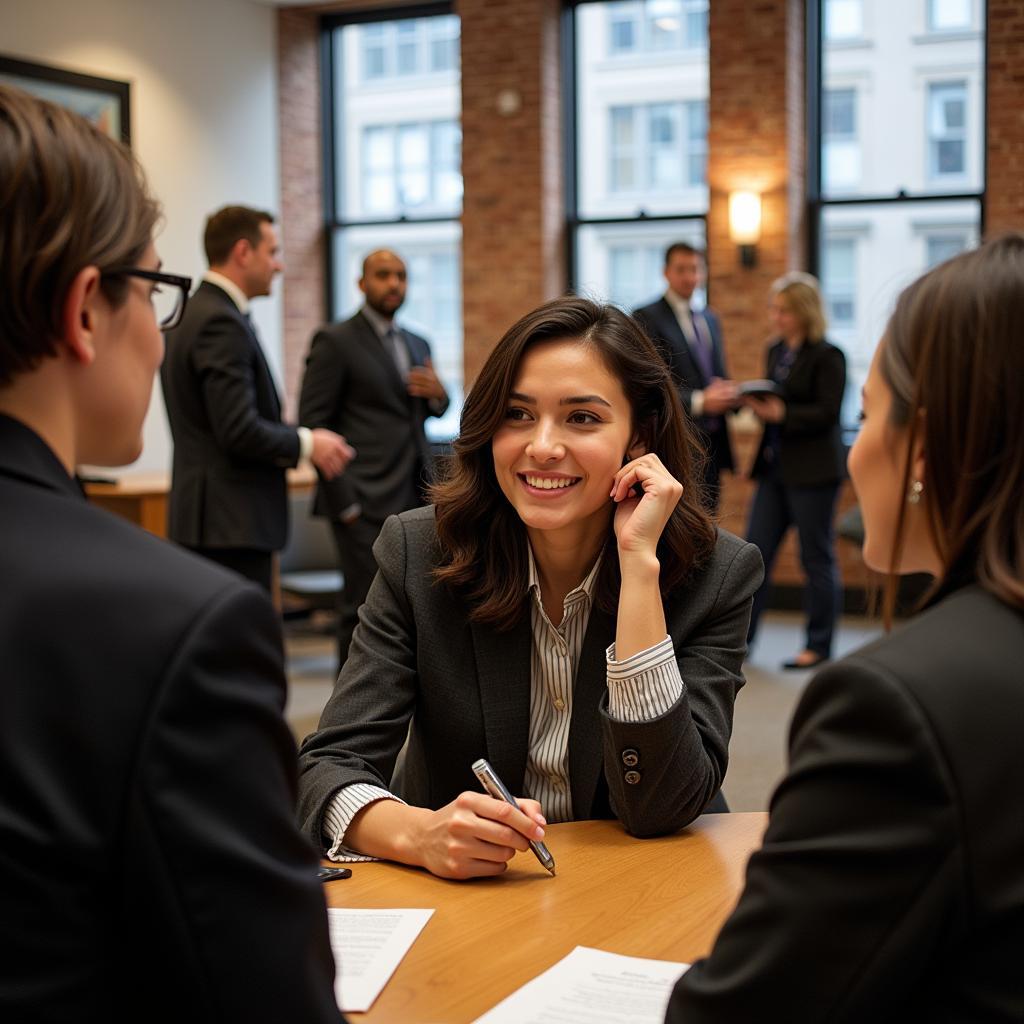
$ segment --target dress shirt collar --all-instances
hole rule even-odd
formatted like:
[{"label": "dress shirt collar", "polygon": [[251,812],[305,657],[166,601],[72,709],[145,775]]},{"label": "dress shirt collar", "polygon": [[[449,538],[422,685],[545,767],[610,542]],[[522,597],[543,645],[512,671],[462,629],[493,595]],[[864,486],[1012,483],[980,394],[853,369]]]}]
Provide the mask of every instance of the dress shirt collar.
[{"label": "dress shirt collar", "polygon": [[369,305],[364,303],[360,311],[369,322],[375,331],[379,338],[383,341],[386,336],[388,331],[393,328],[396,332],[400,329],[393,319],[389,320],[373,309]]},{"label": "dress shirt collar", "polygon": [[[594,564],[583,581],[568,594],[563,603],[563,608],[567,609],[581,600],[585,600],[588,608],[592,602],[596,580],[603,558],[603,548]],[[528,584],[527,591],[533,595],[538,607],[542,608],[541,593],[539,575],[531,546],[528,541]]]},{"label": "dress shirt collar", "polygon": [[664,298],[675,314],[678,319],[682,318],[686,322],[692,321],[692,312],[689,300],[682,298],[670,288],[665,291]]},{"label": "dress shirt collar", "polygon": [[245,294],[233,281],[213,270],[208,270],[203,276],[203,280],[214,285],[224,291],[232,300],[244,317],[249,314],[249,301]]}]

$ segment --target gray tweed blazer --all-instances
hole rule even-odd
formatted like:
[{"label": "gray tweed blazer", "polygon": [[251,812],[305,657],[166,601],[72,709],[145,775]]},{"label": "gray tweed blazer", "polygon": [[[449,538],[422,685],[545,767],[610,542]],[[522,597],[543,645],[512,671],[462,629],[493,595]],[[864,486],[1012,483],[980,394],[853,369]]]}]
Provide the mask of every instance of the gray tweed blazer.
[{"label": "gray tweed blazer", "polygon": [[[380,568],[362,609],[348,658],[316,730],[300,749],[300,816],[307,834],[320,848],[323,813],[336,790],[361,781],[385,787],[413,805],[438,809],[462,792],[479,788],[470,764],[485,756],[513,793],[522,794],[528,749],[531,638],[528,614],[508,633],[467,622],[465,605],[430,577],[438,556],[433,508],[427,507],[388,518],[373,549]],[[593,608],[577,668],[569,741],[569,771],[575,819],[617,817],[632,835],[647,836],[670,833],[693,821],[718,793],[726,770],[735,696],[743,683],[741,670],[752,597],[764,574],[758,549],[721,530],[711,558],[666,604],[666,616],[684,686],[682,697],[665,715],[647,722],[618,722],[607,715],[605,650],[615,637],[615,617]],[[629,769],[639,773],[640,781],[626,782]]]}]

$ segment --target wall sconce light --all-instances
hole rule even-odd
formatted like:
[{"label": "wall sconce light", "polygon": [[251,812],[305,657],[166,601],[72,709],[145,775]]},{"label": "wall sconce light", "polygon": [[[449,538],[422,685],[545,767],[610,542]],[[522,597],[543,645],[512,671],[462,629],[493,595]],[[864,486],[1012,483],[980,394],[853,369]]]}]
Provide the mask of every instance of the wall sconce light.
[{"label": "wall sconce light", "polygon": [[729,230],[731,241],[739,247],[740,261],[743,267],[754,267],[757,262],[756,246],[760,239],[761,231],[761,197],[758,193],[747,191],[737,191],[729,194]]}]

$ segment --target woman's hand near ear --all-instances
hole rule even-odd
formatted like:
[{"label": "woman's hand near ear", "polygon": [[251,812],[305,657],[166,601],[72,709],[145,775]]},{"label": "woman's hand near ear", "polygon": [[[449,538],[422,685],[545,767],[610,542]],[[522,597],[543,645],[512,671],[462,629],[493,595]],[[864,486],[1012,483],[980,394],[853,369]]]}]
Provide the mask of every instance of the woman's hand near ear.
[{"label": "woman's hand near ear", "polygon": [[[614,477],[611,497],[617,504],[614,517],[614,524],[622,582],[620,590],[617,624],[615,659],[621,661],[664,640],[667,633],[659,583],[660,565],[657,555],[657,546],[664,528],[683,494],[682,485],[671,475],[655,453],[644,453],[626,463]],[[639,486],[642,494],[634,494],[634,486]]]}]

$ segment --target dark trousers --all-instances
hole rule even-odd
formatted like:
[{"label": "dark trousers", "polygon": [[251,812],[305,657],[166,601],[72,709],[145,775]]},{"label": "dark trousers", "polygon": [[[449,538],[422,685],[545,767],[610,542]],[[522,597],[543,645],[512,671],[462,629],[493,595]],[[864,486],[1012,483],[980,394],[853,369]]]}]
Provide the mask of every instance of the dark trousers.
[{"label": "dark trousers", "polygon": [[807,617],[806,649],[824,657],[830,657],[835,623],[840,608],[841,592],[834,547],[833,518],[839,483],[810,487],[790,487],[773,477],[759,481],[751,512],[746,538],[760,549],[765,568],[765,579],[754,597],[747,643],[753,642],[760,616],[767,600],[772,565],[778,548],[790,526],[795,525],[798,532],[801,563],[808,580],[804,595],[804,606]]},{"label": "dark trousers", "polygon": [[204,548],[191,548],[196,553],[233,571],[263,587],[267,592],[271,593],[273,556],[272,552],[243,548]]},{"label": "dark trousers", "polygon": [[352,635],[358,619],[358,609],[363,604],[377,571],[377,565],[371,549],[383,524],[360,518],[349,524],[331,520],[331,525],[337,554],[338,564],[344,580],[339,606],[337,637],[339,673],[347,657]]}]

